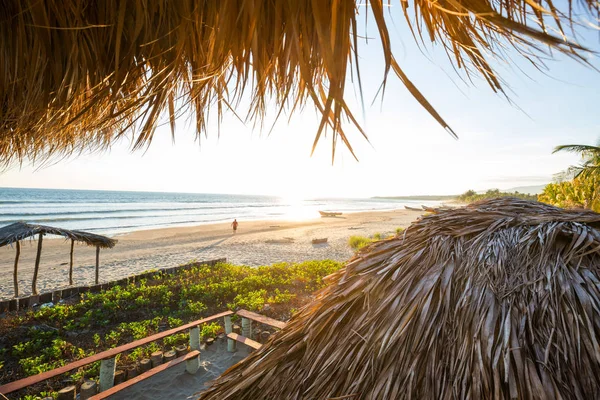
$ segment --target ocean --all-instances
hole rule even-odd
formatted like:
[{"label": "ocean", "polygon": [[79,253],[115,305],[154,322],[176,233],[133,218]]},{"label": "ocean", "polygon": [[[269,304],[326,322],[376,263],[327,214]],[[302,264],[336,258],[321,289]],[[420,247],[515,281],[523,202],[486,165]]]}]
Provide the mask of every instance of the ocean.
[{"label": "ocean", "polygon": [[422,204],[431,205],[439,204],[439,202],[367,198],[361,199],[342,198],[292,199],[270,196],[219,194],[115,191],[85,190],[0,188],[0,227],[19,221],[49,225],[69,229],[83,230],[106,235],[115,235],[138,230],[180,226],[188,226],[232,221],[235,217],[240,221],[286,219],[300,220],[319,217],[318,211],[352,212],[401,209],[404,205],[417,206]]}]

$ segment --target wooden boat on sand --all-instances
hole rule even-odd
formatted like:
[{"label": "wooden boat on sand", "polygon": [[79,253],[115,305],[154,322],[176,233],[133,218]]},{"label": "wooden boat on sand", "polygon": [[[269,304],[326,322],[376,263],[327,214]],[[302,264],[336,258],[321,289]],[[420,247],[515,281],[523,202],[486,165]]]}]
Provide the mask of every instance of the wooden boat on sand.
[{"label": "wooden boat on sand", "polygon": [[406,206],[406,205],[404,206],[406,210],[417,211],[423,211],[423,209],[422,208]]},{"label": "wooden boat on sand", "polygon": [[454,209],[455,207],[448,206],[444,205],[441,205],[436,207],[432,207],[424,206],[423,204],[422,208],[426,211],[434,213],[441,211],[446,211]]},{"label": "wooden boat on sand", "polygon": [[318,238],[316,239],[312,239],[312,244],[320,244],[327,243],[328,239],[329,238]]},{"label": "wooden boat on sand", "polygon": [[321,217],[336,217],[342,215],[342,213],[340,212],[331,212],[319,211]]}]

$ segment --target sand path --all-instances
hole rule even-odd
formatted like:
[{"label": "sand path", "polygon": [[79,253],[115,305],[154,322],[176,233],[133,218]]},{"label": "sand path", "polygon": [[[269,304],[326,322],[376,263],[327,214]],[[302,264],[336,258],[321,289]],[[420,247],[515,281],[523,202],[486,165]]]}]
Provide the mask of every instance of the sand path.
[{"label": "sand path", "polygon": [[[324,218],[301,221],[241,221],[237,232],[234,236],[228,223],[138,231],[116,237],[119,241],[113,249],[100,250],[100,280],[104,282],[117,279],[151,269],[167,268],[194,260],[207,260],[225,257],[231,263],[254,266],[265,265],[280,262],[297,262],[316,259],[332,259],[343,261],[351,257],[353,253],[347,243],[351,235],[368,236],[378,232],[385,235],[394,233],[397,226],[406,227],[422,213],[414,211],[398,210],[354,213],[335,218]],[[41,293],[68,286],[68,267],[70,243],[62,239],[44,238],[37,290]],[[75,245],[74,284],[79,285],[92,284],[94,280],[95,249],[84,245]],[[19,265],[19,282],[21,295],[30,294],[37,240],[24,240]],[[15,248],[9,246],[0,248],[0,299],[13,297],[13,272]],[[311,245],[312,238],[328,238],[328,243],[320,245]],[[291,243],[272,243],[291,237]]]}]

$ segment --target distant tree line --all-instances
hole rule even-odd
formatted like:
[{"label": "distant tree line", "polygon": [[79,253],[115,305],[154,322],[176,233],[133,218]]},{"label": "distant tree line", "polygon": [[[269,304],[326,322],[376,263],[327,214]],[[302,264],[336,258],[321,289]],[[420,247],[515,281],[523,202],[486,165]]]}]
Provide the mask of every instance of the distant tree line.
[{"label": "distant tree line", "polygon": [[478,193],[473,190],[469,190],[462,194],[458,196],[457,200],[462,202],[469,203],[481,200],[502,197],[513,197],[530,200],[537,200],[537,195],[533,195],[524,193],[521,193],[517,191],[513,192],[502,192],[498,189],[491,189],[484,193]]}]

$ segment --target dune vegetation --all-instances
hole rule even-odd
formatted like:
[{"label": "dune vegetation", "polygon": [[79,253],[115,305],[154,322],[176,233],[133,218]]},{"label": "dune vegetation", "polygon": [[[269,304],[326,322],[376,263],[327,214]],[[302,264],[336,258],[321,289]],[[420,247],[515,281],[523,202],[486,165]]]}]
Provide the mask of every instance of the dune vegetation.
[{"label": "dune vegetation", "polygon": [[386,235],[378,232],[368,237],[358,235],[354,235],[350,237],[348,241],[348,245],[356,252],[357,252],[369,245],[378,241],[388,238],[400,235],[406,229],[402,227],[397,227],[395,230],[395,234]]}]

